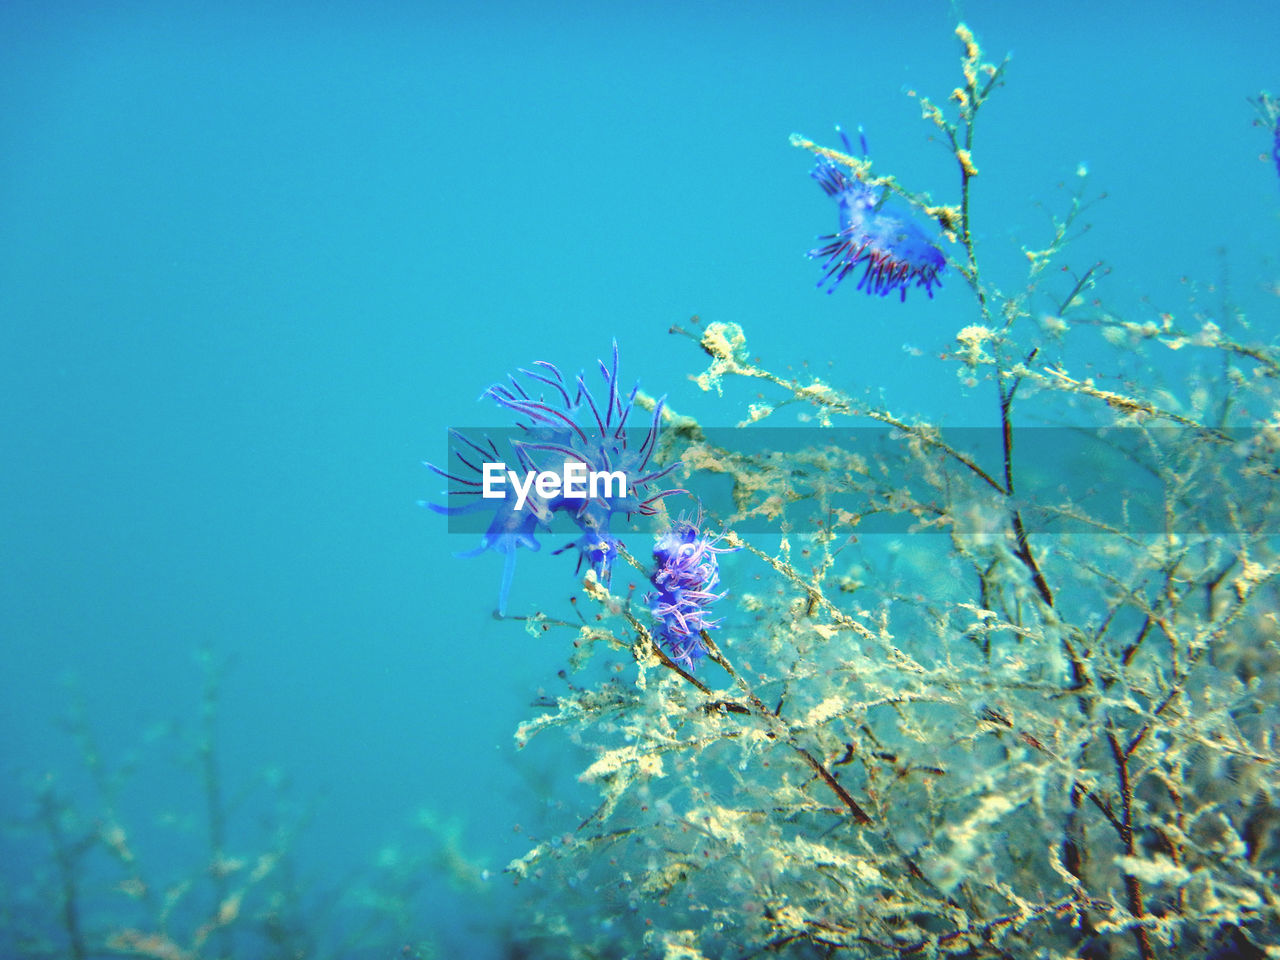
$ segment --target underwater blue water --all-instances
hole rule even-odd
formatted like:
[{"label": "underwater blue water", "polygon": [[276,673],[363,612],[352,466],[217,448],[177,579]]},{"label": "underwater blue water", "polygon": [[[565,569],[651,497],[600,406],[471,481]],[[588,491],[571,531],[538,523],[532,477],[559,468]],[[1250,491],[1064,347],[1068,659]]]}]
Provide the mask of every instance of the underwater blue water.
[{"label": "underwater blue water", "polygon": [[[412,845],[419,810],[460,821],[463,848],[497,873],[486,895],[453,894],[439,875],[425,882],[440,894],[419,914],[424,933],[478,956],[495,955],[494,904],[519,895],[498,872],[544,818],[543,769],[572,774],[575,759],[531,751],[517,765],[511,732],[543,688],[555,691],[567,651],[493,617],[502,558],[452,559],[475,543],[414,503],[442,486],[419,462],[444,457],[447,426],[510,422],[477,398],[485,386],[535,359],[586,370],[618,340],[622,375],[712,425],[742,418],[688,381],[706,365],[695,345],[666,331],[691,316],[741,323],[770,369],[808,362],[842,388],[953,423],[989,424],[989,397],[965,407],[926,364],[972,318],[954,271],[933,300],[817,292],[820,269],[802,255],[835,226],[835,209],[808,176],[812,158],[787,144],[792,130],[831,143],[833,124],[864,125],[873,159],[904,182],[953,202],[954,168],[904,89],[943,100],[959,79],[954,10],[945,3],[486,3],[14,3],[0,6],[0,809],[7,824],[31,815],[33,781],[53,770],[93,805],[60,719],[80,701],[106,761],[121,764],[165,721],[181,721],[190,744],[200,712],[199,648],[228,661],[218,723],[223,778],[231,794],[276,768],[289,776],[291,797],[316,808],[296,848],[311,876],[332,883]],[[994,282],[1016,283],[1025,265],[1020,246],[1042,244],[1084,165],[1096,204],[1073,262],[1109,262],[1108,301],[1120,307],[1185,303],[1184,279],[1222,285],[1246,311],[1280,283],[1280,186],[1245,98],[1280,84],[1275,55],[1280,11],[1261,0],[1215,10],[1187,2],[1161,5],[970,3],[961,12],[992,58],[1013,51],[1007,82],[980,118],[974,209]],[[160,761],[140,766],[139,845],[165,813],[198,809],[200,798]],[[510,600],[513,614],[574,591],[570,558],[522,554]],[[39,854],[24,845],[3,884],[23,885]]]}]

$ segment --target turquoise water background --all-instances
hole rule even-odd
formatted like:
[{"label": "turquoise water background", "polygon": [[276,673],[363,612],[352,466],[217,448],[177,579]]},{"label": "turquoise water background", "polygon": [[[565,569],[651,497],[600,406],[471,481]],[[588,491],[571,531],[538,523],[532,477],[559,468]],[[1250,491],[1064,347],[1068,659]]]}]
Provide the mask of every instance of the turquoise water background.
[{"label": "turquoise water background", "polygon": [[[463,894],[428,876],[423,933],[488,956],[495,906],[514,896],[499,868],[528,848],[530,825],[553,821],[537,782],[547,751],[517,764],[511,731],[565,665],[566,650],[493,618],[502,559],[451,557],[475,544],[414,504],[442,486],[419,462],[444,457],[447,426],[509,422],[477,398],[484,386],[537,359],[586,370],[618,340],[623,376],[710,424],[733,424],[743,413],[689,383],[706,358],[667,328],[690,317],[743,324],[753,352],[775,371],[809,362],[836,385],[948,423],[990,424],[990,396],[962,394],[934,357],[974,315],[954,271],[934,301],[817,293],[818,268],[802,254],[835,225],[835,209],[808,176],[811,158],[787,144],[792,130],[831,143],[833,124],[864,125],[877,168],[954,203],[955,165],[904,91],[915,88],[941,102],[960,81],[954,10],[944,3],[456,4],[12,4],[0,6],[0,721],[0,812],[9,824],[31,815],[33,782],[55,770],[77,791],[78,749],[57,722],[80,701],[108,764],[142,751],[157,723],[198,721],[201,647],[229,662],[218,717],[221,757],[229,794],[280,769],[298,801],[317,805],[297,848],[310,875],[330,884],[412,844],[419,810],[459,821],[463,848],[494,871],[489,893]],[[1100,257],[1113,269],[1099,293],[1113,311],[1140,321],[1185,307],[1190,287],[1217,283],[1246,312],[1273,306],[1280,279],[1280,183],[1246,97],[1280,86],[1280,11],[1275,4],[1054,5],[973,2],[960,11],[993,59],[1012,51],[1007,83],[980,116],[974,203],[979,244],[994,282],[1013,287],[1026,268],[1020,245],[1042,247],[1085,166],[1088,194],[1106,193],[1070,261],[1082,269]],[[575,588],[570,558],[521,554],[510,605],[514,614],[563,605]],[[140,845],[156,819],[190,801],[161,762],[138,768]],[[2,869],[10,890],[28,882],[39,848],[19,839]],[[571,828],[588,810],[573,796],[558,821]]]}]

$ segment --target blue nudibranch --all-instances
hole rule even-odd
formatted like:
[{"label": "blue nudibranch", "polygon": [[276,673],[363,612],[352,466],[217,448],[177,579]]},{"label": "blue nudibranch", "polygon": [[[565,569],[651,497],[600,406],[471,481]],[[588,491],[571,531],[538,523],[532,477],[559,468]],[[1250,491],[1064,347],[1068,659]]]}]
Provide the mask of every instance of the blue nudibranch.
[{"label": "blue nudibranch", "polygon": [[[910,286],[923,287],[931,299],[946,264],[945,257],[907,213],[886,202],[882,188],[870,185],[843,169],[827,157],[819,154],[811,175],[828,195],[835,198],[839,209],[839,232],[819,238],[826,244],[809,252],[809,258],[823,259],[824,276],[817,286],[827,285],[830,294],[848,274],[863,266],[857,289],[882,296],[897,291],[904,302]],[[850,156],[854,150],[848,137],[841,129],[840,135]],[[866,139],[860,136],[862,151],[866,154]]]},{"label": "blue nudibranch", "polygon": [[725,593],[714,593],[719,577],[717,554],[734,549],[716,546],[716,538],[707,537],[699,528],[701,523],[681,518],[657,538],[653,550],[655,568],[650,578],[655,590],[645,596],[652,615],[656,620],[655,638],[667,651],[672,660],[689,672],[694,672],[697,664],[708,652],[701,633],[718,627],[720,621],[709,618],[709,605],[724,597]]},{"label": "blue nudibranch", "polygon": [[[538,533],[548,531],[555,514],[569,517],[582,534],[555,553],[577,547],[579,570],[585,562],[607,584],[619,544],[609,527],[614,514],[655,515],[657,500],[684,491],[670,488],[649,494],[646,488],[679,466],[677,462],[659,470],[650,466],[662,427],[663,400],[658,400],[640,446],[628,446],[627,424],[634,406],[638,385],[624,398],[618,387],[618,348],[614,342],[611,363],[598,362],[606,390],[602,403],[595,400],[582,375],[568,381],[555,365],[541,360],[487,389],[482,396],[515,413],[522,438],[511,442],[515,461],[529,474],[560,469],[567,463],[582,464],[587,471],[622,472],[626,478],[625,489],[608,488],[589,498],[557,494],[546,497],[532,487],[519,494],[510,486],[503,486],[501,499],[483,499],[461,506],[444,506],[424,501],[420,503],[439,514],[454,515],[491,509],[495,512],[479,546],[458,556],[474,556],[492,550],[505,556],[497,611],[504,615],[513,577],[517,547],[539,551]],[[483,491],[482,464],[504,461],[492,439],[476,442],[452,430],[456,457],[469,475],[448,472],[430,463],[424,465],[457,486],[451,493],[480,496]]]}]

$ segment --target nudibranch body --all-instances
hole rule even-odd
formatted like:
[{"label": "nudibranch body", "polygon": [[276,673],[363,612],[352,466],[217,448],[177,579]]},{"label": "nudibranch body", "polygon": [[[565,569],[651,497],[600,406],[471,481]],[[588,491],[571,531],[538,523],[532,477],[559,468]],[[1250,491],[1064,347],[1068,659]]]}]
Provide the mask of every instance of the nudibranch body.
[{"label": "nudibranch body", "polygon": [[[824,276],[818,285],[831,293],[847,275],[863,267],[856,289],[883,296],[896,291],[904,302],[910,286],[923,287],[931,299],[946,264],[945,257],[908,213],[887,202],[882,187],[870,185],[819,152],[812,176],[829,196],[837,201],[839,230],[835,234],[821,237],[825,244],[808,252],[811,259],[823,259]],[[846,148],[852,153],[850,139],[841,131]],[[866,151],[865,138],[861,138],[864,155]]]}]

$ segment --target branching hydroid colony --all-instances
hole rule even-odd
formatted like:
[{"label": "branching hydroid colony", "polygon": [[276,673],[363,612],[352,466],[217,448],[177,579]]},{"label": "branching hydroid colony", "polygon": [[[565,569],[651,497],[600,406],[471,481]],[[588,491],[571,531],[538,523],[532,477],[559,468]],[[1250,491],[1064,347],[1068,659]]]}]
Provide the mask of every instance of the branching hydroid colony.
[{"label": "branching hydroid colony", "polygon": [[[573,957],[932,956],[1015,958],[1250,956],[1279,941],[1280,639],[1276,508],[1280,499],[1280,354],[1267,329],[1224,304],[1125,320],[1095,300],[1107,268],[1067,259],[1085,204],[1078,195],[1026,257],[1027,280],[1010,293],[985,276],[974,233],[971,187],[981,165],[975,118],[1006,76],[961,25],[963,80],[944,106],[920,95],[923,116],[956,160],[959,200],[946,205],[874,172],[870,160],[793,137],[819,158],[827,181],[905,205],[936,223],[969,306],[939,315],[956,325],[954,347],[936,362],[970,396],[991,395],[992,443],[851,395],[815,378],[776,375],[749,356],[742,327],[724,322],[683,330],[712,360],[696,380],[709,391],[743,380],[760,392],[741,422],[752,429],[790,407],[823,427],[882,427],[871,451],[848,443],[849,430],[810,430],[811,444],[783,459],[745,445],[751,430],[718,435],[667,407],[655,462],[682,462],[686,488],[697,493],[696,472],[716,472],[733,485],[733,505],[704,519],[737,554],[720,563],[717,637],[700,631],[709,664],[695,675],[654,641],[662,627],[620,584],[589,575],[584,585],[599,609],[571,622],[540,614],[529,626],[541,636],[572,633],[575,668],[610,649],[628,651],[635,664],[606,682],[575,684],[519,729],[516,739],[563,736],[594,754],[579,778],[599,789],[598,807],[508,866],[531,900],[528,950]],[[1168,350],[1201,360],[1190,382],[1161,382],[1156,371]],[[899,525],[896,538],[865,536],[867,525],[886,518]],[[1141,361],[1147,382],[1103,372]],[[762,538],[741,531],[764,521],[776,535]],[[1087,376],[1066,364],[1091,351]],[[1062,423],[1046,438],[1024,423]]]}]

